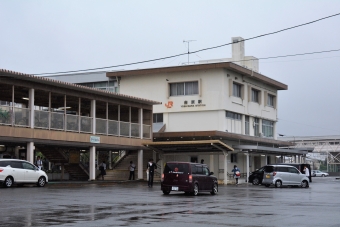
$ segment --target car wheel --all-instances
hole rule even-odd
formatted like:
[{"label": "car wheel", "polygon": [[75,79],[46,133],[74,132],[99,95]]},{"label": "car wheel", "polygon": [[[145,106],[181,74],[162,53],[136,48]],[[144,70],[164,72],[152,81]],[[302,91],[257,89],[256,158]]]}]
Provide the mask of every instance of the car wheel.
[{"label": "car wheel", "polygon": [[38,185],[40,187],[44,187],[46,183],[46,181],[45,177],[40,177],[38,180],[37,186]]},{"label": "car wheel", "polygon": [[269,187],[271,185],[269,184],[265,184],[265,187]]},{"label": "car wheel", "polygon": [[170,191],[163,190],[163,194],[166,195],[170,194]]},{"label": "car wheel", "polygon": [[194,187],[193,195],[196,196],[197,196],[199,191],[198,184],[195,184]]},{"label": "car wheel", "polygon": [[307,188],[308,186],[308,182],[305,180],[301,182],[301,187],[303,188]]},{"label": "car wheel", "polygon": [[325,177],[324,173],[323,175],[322,173],[322,177]]},{"label": "car wheel", "polygon": [[275,183],[275,187],[278,188],[280,188],[282,186],[282,182],[279,180],[278,179]]},{"label": "car wheel", "polygon": [[259,185],[259,179],[258,178],[254,178],[252,183],[254,184],[252,185]]},{"label": "car wheel", "polygon": [[8,188],[12,187],[13,183],[13,178],[11,177],[7,177],[4,182],[4,186]]},{"label": "car wheel", "polygon": [[212,195],[216,195],[218,191],[218,187],[216,183],[215,183],[211,192]]}]

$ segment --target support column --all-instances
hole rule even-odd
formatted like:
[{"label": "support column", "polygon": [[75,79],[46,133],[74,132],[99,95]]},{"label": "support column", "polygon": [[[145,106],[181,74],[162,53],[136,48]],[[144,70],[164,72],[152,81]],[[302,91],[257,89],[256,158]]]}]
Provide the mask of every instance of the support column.
[{"label": "support column", "polygon": [[228,177],[227,173],[228,169],[228,159],[227,161],[228,154],[226,151],[224,154],[224,184],[227,185]]},{"label": "support column", "polygon": [[138,150],[138,168],[137,166],[138,170],[138,179],[143,179],[143,166],[144,168],[143,159],[143,150]]},{"label": "support column", "polygon": [[27,142],[27,158],[26,160],[32,163],[34,163],[34,142]]},{"label": "support column", "polygon": [[92,132],[95,136],[96,132],[96,100],[91,100],[91,109],[92,125]]},{"label": "support column", "polygon": [[265,165],[268,165],[268,155],[265,155]]},{"label": "support column", "polygon": [[112,152],[110,149],[109,154],[109,169],[112,169]]},{"label": "support column", "polygon": [[210,161],[209,168],[211,172],[215,172],[214,159],[214,155],[210,155]]},{"label": "support column", "polygon": [[35,120],[34,113],[34,89],[30,88],[32,89],[29,89],[29,105],[28,103],[29,107],[28,106],[29,110],[29,124],[30,128],[34,128],[34,123],[35,125],[34,118]]},{"label": "support column", "polygon": [[249,153],[244,154],[246,155],[246,163],[247,167],[246,169],[247,173],[246,171],[247,175],[246,182],[248,182],[249,176]]},{"label": "support column", "polygon": [[138,122],[140,125],[140,139],[143,139],[143,109],[141,108],[139,109],[138,110]]},{"label": "support column", "polygon": [[97,147],[94,146],[90,147],[89,162],[89,181],[95,180],[95,160],[96,148]]}]

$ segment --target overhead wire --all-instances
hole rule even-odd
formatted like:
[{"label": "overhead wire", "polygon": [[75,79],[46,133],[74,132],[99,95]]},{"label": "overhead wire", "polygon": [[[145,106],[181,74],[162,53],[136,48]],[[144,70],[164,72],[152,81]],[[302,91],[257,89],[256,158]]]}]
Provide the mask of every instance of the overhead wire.
[{"label": "overhead wire", "polygon": [[[102,67],[93,68],[89,69],[78,70],[64,71],[58,72],[40,73],[36,73],[33,75],[46,75],[55,74],[68,73],[83,72],[96,70],[113,68],[127,66],[145,63],[162,60],[176,57],[185,55],[192,54],[204,51],[218,48],[233,44],[233,42],[229,43],[228,43],[212,47],[200,49],[200,50],[185,53],[173,55],[170,56],[153,59],[136,62],[117,65]],[[332,15],[315,20],[305,23],[287,28],[272,32],[244,39],[240,41],[236,41],[239,42],[246,41],[266,36],[271,35],[278,33],[296,28],[318,22],[322,20],[328,19],[332,17],[339,16],[340,14],[340,13],[338,13]]]}]

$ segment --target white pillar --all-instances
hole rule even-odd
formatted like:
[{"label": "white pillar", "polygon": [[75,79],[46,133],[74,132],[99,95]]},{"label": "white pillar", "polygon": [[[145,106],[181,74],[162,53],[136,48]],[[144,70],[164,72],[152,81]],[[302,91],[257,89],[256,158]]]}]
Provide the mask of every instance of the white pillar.
[{"label": "white pillar", "polygon": [[92,133],[95,134],[96,134],[96,100],[91,100],[91,110],[92,124],[93,128],[92,129]]},{"label": "white pillar", "polygon": [[268,155],[265,155],[265,165],[268,165],[268,157],[267,159]]},{"label": "white pillar", "polygon": [[29,116],[29,124],[30,128],[34,128],[34,123],[35,125],[34,121],[35,117],[34,119],[34,89],[29,89],[29,113],[30,111]]},{"label": "white pillar", "polygon": [[97,147],[94,146],[90,147],[89,162],[89,181],[95,180],[95,160],[96,148]]},{"label": "white pillar", "polygon": [[246,162],[247,168],[246,169],[247,173],[247,177],[246,182],[248,182],[249,176],[249,153],[246,153]]},{"label": "white pillar", "polygon": [[26,160],[32,163],[34,163],[34,142],[27,142],[27,158]]},{"label": "white pillar", "polygon": [[143,179],[143,165],[144,167],[143,160],[143,150],[138,150],[138,179]]},{"label": "white pillar", "polygon": [[138,121],[140,125],[140,139],[143,139],[143,109],[141,108],[139,109],[138,110],[138,119],[139,117]]},{"label": "white pillar", "polygon": [[227,185],[228,178],[227,174],[228,170],[228,163],[227,156],[228,158],[228,153],[224,153],[224,184]]}]

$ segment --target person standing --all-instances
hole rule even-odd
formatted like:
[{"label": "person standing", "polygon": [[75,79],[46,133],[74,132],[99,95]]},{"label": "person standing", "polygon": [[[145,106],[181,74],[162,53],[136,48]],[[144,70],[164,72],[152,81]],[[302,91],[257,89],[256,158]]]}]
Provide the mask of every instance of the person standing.
[{"label": "person standing", "polygon": [[106,164],[104,160],[103,161],[100,165],[99,167],[101,178],[102,176],[102,180],[104,180],[104,175],[106,175]]},{"label": "person standing", "polygon": [[234,165],[234,169],[232,170],[234,179],[236,180],[236,183],[234,184],[238,185],[238,180],[240,177],[240,169],[236,166],[238,165]]},{"label": "person standing", "polygon": [[204,159],[201,159],[201,164],[204,164]]},{"label": "person standing", "polygon": [[41,159],[39,155],[37,158],[36,164],[39,170],[43,170],[42,169],[43,164]]},{"label": "person standing", "polygon": [[148,187],[152,187],[153,186],[154,170],[157,169],[157,165],[153,162],[153,159],[150,159],[147,165],[148,173],[149,171]]},{"label": "person standing", "polygon": [[309,180],[311,183],[311,179],[308,167],[306,166],[304,166],[304,172],[306,176]]},{"label": "person standing", "polygon": [[135,180],[135,171],[134,173],[136,166],[133,162],[134,161],[130,161],[129,171],[130,170],[129,180],[133,179],[131,180]]}]

